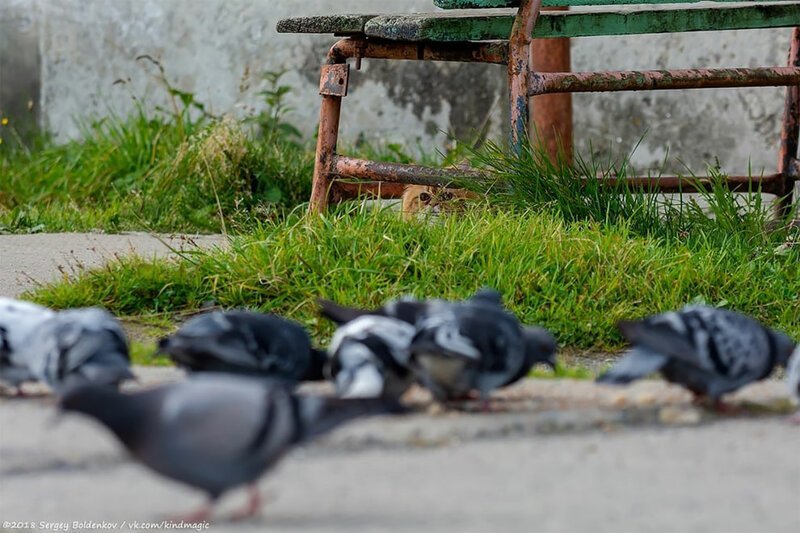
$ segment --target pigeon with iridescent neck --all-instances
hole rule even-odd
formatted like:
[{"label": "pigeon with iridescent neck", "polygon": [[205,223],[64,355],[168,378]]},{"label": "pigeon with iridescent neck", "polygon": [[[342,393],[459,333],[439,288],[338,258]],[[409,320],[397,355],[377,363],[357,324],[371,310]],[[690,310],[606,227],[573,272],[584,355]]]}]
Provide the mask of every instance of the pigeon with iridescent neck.
[{"label": "pigeon with iridescent neck", "polygon": [[240,486],[249,486],[249,502],[234,518],[246,518],[258,513],[262,503],[256,484],[259,478],[294,447],[355,418],[404,411],[398,403],[383,399],[347,399],[295,395],[289,382],[221,373],[206,373],[192,375],[188,380],[125,394],[106,387],[82,386],[70,389],[61,397],[61,410],[80,413],[95,419],[114,434],[135,460],[166,477],[203,491],[208,497],[208,503],[194,513],[174,519],[190,523],[210,519],[213,506],[222,495]]},{"label": "pigeon with iridescent neck", "polygon": [[335,332],[329,347],[330,373],[336,384],[337,392],[341,397],[360,397],[364,398],[384,396],[398,398],[414,383],[414,376],[409,366],[409,347],[417,329],[412,325],[399,319],[375,315],[363,315],[340,326]]},{"label": "pigeon with iridescent neck", "polygon": [[542,363],[555,368],[556,342],[552,335],[542,328],[522,326],[516,317],[492,300],[485,301],[480,299],[455,304],[444,303],[433,306],[417,324],[417,331],[410,347],[410,364],[421,381],[439,401],[459,400],[476,391],[484,401],[493,390],[509,385],[524,377],[535,364]]},{"label": "pigeon with iridescent neck", "polygon": [[651,316],[642,320],[620,322],[619,329],[633,347],[618,362],[596,380],[601,383],[624,384],[658,371],[668,381],[682,385],[699,397],[709,397],[719,409],[725,406],[720,401],[721,396],[750,383],[766,378],[777,365],[786,365],[795,343],[785,334],[769,329],[752,318],[730,310],[691,304],[676,312],[668,312]]},{"label": "pigeon with iridescent neck", "polygon": [[262,376],[292,381],[321,380],[326,359],[326,353],[313,347],[308,333],[301,324],[275,315],[241,310],[211,312],[194,317],[188,321],[176,332],[160,340],[159,351],[168,354],[177,365],[194,372],[210,371]]},{"label": "pigeon with iridescent neck", "polygon": [[56,313],[39,324],[20,347],[11,354],[11,360],[14,365],[26,367],[37,380],[45,383],[57,392],[73,384],[84,383],[117,386],[124,381],[136,379],[130,369],[130,361],[127,337],[118,320],[104,309],[94,307],[69,309]]},{"label": "pigeon with iridescent neck", "polygon": [[14,362],[14,354],[24,347],[29,337],[36,332],[41,325],[55,314],[52,310],[30,302],[3,297],[0,297],[0,381],[16,389],[18,394],[22,394],[20,387],[24,382],[38,380],[23,361]]}]

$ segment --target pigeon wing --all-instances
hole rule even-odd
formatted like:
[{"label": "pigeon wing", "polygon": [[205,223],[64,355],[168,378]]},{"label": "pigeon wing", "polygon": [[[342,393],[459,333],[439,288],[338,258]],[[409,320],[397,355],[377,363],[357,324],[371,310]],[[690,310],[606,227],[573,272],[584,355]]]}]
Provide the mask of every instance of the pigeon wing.
[{"label": "pigeon wing", "polygon": [[344,324],[353,320],[361,316],[372,314],[381,314],[380,310],[372,311],[350,307],[340,305],[332,301],[321,298],[318,298],[317,302],[320,308],[321,314],[325,317],[337,324]]},{"label": "pigeon wing", "polygon": [[229,463],[247,463],[266,453],[274,453],[291,443],[297,430],[293,417],[290,395],[283,385],[239,376],[213,375],[201,375],[174,386],[165,397],[157,417],[157,432],[166,449],[169,459],[179,461],[198,461],[219,466]]}]

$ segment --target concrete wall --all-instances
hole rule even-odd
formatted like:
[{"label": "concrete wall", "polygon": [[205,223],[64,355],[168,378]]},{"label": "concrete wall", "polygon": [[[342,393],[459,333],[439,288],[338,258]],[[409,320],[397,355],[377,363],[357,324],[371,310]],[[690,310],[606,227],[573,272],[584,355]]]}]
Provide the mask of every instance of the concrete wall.
[{"label": "concrete wall", "polygon": [[[6,143],[14,143],[21,139],[26,139],[35,133],[39,120],[39,102],[41,65],[38,42],[38,18],[35,10],[30,9],[29,0],[0,0],[0,117],[9,119],[9,124],[0,131],[0,135]],[[14,134],[10,134],[12,126]]]},{"label": "concrete wall", "polygon": [[[309,134],[315,127],[318,110],[317,84],[319,63],[332,40],[330,36],[278,35],[274,24],[282,17],[336,12],[413,11],[431,9],[431,0],[401,0],[382,2],[363,0],[93,0],[0,0],[0,14],[16,9],[36,23],[41,57],[41,123],[62,139],[80,133],[75,120],[114,111],[124,113],[134,106],[133,95],[150,106],[166,105],[165,93],[151,65],[134,59],[144,53],[159,59],[174,87],[192,92],[214,112],[244,115],[264,107],[257,94],[263,87],[262,72],[289,69],[284,81],[296,87],[290,98],[296,110],[291,118]],[[576,145],[585,158],[628,154],[644,135],[632,159],[639,169],[658,168],[669,152],[668,168],[681,169],[685,165],[700,171],[717,158],[728,171],[774,169],[784,90],[772,88],[681,92],[653,92],[574,96]],[[448,132],[462,137],[488,123],[493,135],[500,136],[506,112],[504,68],[498,66],[365,61],[361,72],[355,72],[343,114],[343,138],[399,141],[428,147],[445,145]],[[597,69],[750,66],[785,63],[789,30],[760,30],[739,32],[573,39],[573,70]]]}]

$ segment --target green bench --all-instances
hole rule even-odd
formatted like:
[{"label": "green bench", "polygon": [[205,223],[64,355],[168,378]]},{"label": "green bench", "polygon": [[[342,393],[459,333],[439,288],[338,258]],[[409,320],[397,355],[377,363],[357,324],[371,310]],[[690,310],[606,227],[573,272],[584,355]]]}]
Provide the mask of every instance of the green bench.
[{"label": "green bench", "polygon": [[[342,98],[347,95],[350,59],[359,67],[361,58],[502,63],[508,66],[511,146],[518,149],[530,138],[529,107],[532,96],[557,93],[763,86],[787,86],[787,94],[776,173],[754,178],[747,176],[729,176],[727,183],[732,190],[745,190],[756,185],[763,191],[780,195],[789,206],[794,184],[800,174],[798,158],[798,128],[800,124],[800,0],[732,2],[728,1],[656,0],[434,0],[435,5],[446,10],[428,13],[332,15],[283,19],[277,24],[278,33],[327,33],[342,37],[330,49],[321,71],[320,92],[322,100],[310,210],[321,211],[330,203],[370,190],[384,196],[397,196],[405,183],[412,183],[442,186],[475,173],[461,168],[445,169],[361,160],[336,153]],[[788,66],[749,68],[579,72],[535,72],[529,63],[532,38],[581,37],[783,27],[793,27]],[[693,191],[698,180],[676,177],[631,178],[631,183],[645,190]],[[600,6],[591,10],[542,11],[542,6]]]}]

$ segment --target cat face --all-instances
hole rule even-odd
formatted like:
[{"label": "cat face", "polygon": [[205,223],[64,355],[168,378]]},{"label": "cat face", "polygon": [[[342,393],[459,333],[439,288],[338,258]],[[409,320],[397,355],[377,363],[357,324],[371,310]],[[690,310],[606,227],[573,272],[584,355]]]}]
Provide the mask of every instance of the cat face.
[{"label": "cat face", "polygon": [[465,201],[478,199],[478,195],[471,191],[464,189],[456,189],[419,185],[407,185],[404,189],[402,206],[403,218],[407,220],[424,216],[438,216],[444,213],[450,213],[462,211]]}]

